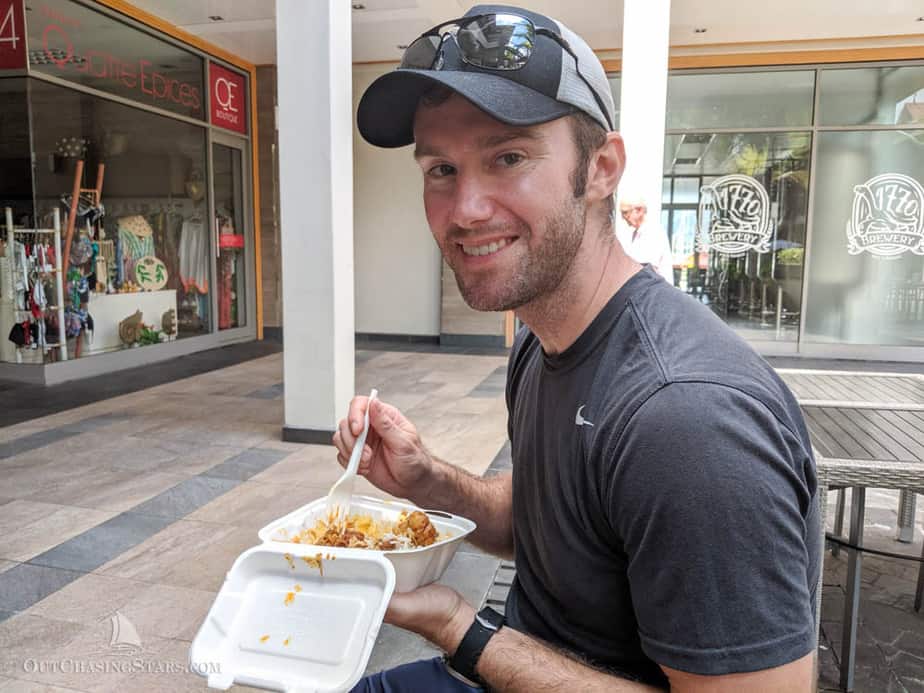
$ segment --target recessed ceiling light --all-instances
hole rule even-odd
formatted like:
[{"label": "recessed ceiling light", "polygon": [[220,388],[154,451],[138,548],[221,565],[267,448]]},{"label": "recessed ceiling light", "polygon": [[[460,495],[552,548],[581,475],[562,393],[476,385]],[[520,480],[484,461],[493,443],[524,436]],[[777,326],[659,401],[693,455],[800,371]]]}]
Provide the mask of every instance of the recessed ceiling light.
[{"label": "recessed ceiling light", "polygon": [[398,44],[397,47],[400,50],[405,50],[408,48],[408,44]]},{"label": "recessed ceiling light", "polygon": [[919,16],[921,17],[917,17],[915,21],[920,22],[924,22],[924,16]]},{"label": "recessed ceiling light", "polygon": [[212,15],[208,16],[208,18],[213,21],[223,21],[224,19],[222,16],[218,15]]},{"label": "recessed ceiling light", "polygon": [[352,9],[357,10],[365,10],[366,6],[364,4],[360,3],[353,3],[352,5]]},{"label": "recessed ceiling light", "polygon": [[701,34],[705,33],[707,32],[707,28],[703,27],[696,27],[698,28],[694,28],[694,33]]}]

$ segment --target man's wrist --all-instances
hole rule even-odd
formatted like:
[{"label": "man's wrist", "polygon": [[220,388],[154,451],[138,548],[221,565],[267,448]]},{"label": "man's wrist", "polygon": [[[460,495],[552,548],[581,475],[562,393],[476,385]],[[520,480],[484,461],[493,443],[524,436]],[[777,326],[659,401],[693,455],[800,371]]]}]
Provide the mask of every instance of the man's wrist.
[{"label": "man's wrist", "polygon": [[465,600],[460,599],[453,612],[431,640],[451,657],[455,652],[475,618],[476,612]]}]

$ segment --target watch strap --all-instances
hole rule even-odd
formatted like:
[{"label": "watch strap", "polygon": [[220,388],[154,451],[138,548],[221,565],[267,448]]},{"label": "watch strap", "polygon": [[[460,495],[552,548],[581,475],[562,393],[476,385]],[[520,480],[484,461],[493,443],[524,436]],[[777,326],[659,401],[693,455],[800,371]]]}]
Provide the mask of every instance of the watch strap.
[{"label": "watch strap", "polygon": [[449,666],[456,672],[467,679],[480,685],[484,683],[477,673],[476,668],[481,655],[490,639],[504,624],[504,616],[489,607],[485,607],[477,615],[453,655],[448,660]]}]

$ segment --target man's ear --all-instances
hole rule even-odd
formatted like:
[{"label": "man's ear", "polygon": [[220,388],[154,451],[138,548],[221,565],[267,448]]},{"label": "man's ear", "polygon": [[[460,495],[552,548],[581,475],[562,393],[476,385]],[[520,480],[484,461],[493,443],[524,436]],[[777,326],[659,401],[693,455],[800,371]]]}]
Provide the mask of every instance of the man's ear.
[{"label": "man's ear", "polygon": [[624,170],[626,159],[624,143],[621,135],[617,132],[609,132],[607,136],[606,143],[592,156],[589,167],[587,185],[585,191],[585,195],[590,204],[610,197],[615,193]]}]

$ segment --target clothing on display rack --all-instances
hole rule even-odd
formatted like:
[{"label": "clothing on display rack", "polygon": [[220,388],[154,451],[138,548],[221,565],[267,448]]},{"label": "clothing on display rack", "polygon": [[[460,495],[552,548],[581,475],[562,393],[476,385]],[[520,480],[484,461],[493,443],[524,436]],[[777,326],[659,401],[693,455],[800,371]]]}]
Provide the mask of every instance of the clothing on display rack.
[{"label": "clothing on display rack", "polygon": [[207,294],[209,290],[209,267],[210,247],[208,230],[201,220],[191,218],[183,223],[180,237],[179,256],[179,274],[182,285],[186,292],[196,291],[201,294]]}]

